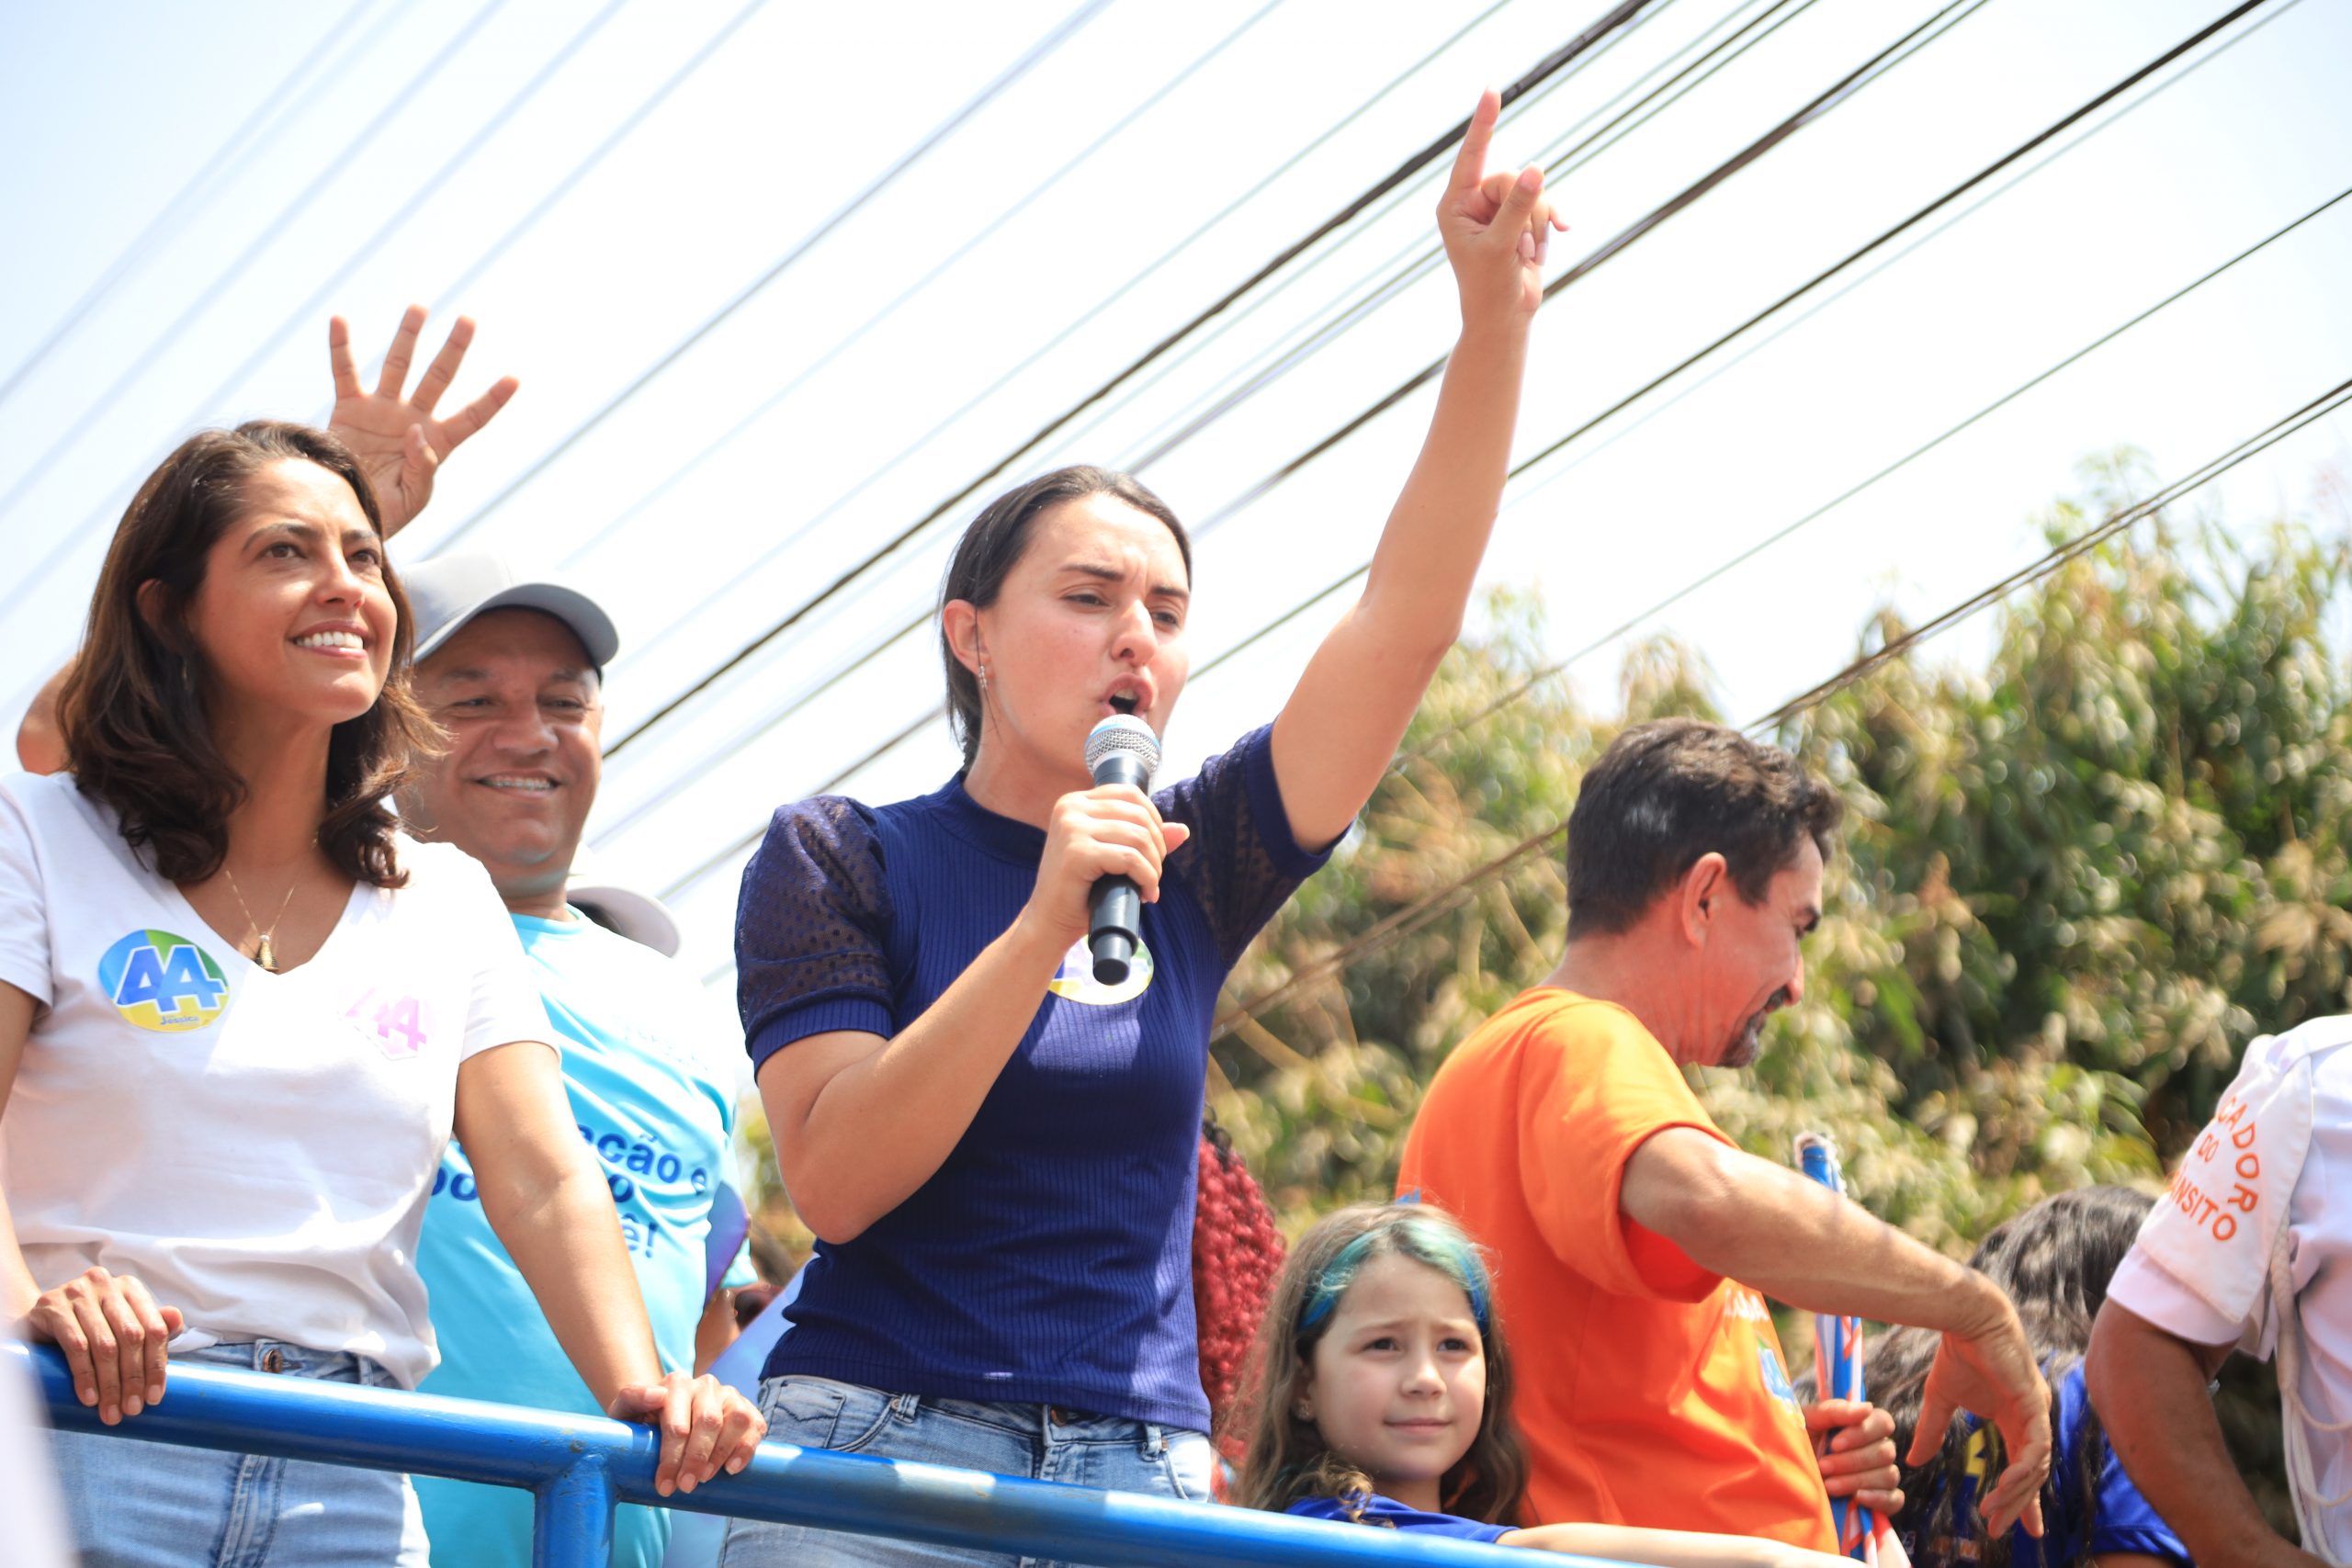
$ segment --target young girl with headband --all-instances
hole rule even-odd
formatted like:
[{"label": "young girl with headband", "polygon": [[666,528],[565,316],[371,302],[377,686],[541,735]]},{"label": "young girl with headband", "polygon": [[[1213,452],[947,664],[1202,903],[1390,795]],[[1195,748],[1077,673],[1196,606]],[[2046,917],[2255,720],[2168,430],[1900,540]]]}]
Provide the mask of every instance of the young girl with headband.
[{"label": "young girl with headband", "polygon": [[1844,1560],[1761,1539],[1568,1522],[1520,1529],[1510,1523],[1529,1470],[1510,1417],[1511,1375],[1487,1267],[1476,1247],[1453,1218],[1425,1204],[1350,1206],[1322,1219],[1297,1242],[1279,1280],[1255,1356],[1254,1381],[1240,1408],[1247,1448],[1237,1500],[1264,1510],[1673,1568],[1833,1568]]}]

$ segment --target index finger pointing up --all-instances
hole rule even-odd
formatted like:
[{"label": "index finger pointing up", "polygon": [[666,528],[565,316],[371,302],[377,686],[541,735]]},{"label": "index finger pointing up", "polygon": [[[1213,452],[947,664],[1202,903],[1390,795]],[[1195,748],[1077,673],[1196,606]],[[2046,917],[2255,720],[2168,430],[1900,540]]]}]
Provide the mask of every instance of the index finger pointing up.
[{"label": "index finger pointing up", "polygon": [[1464,135],[1453,173],[1453,185],[1457,190],[1476,188],[1483,178],[1487,151],[1500,111],[1499,95],[1490,87],[1483,93]]}]

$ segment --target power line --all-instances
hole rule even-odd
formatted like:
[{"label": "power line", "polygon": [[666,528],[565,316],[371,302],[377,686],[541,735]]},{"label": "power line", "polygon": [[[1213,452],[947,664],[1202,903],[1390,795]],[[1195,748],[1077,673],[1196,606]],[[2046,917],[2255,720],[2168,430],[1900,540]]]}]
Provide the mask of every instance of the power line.
[{"label": "power line", "polygon": [[198,196],[220,183],[244,148],[271,121],[300,115],[326,82],[362,52],[398,14],[390,11],[377,20],[368,38],[354,44],[336,66],[325,72],[296,99],[296,87],[339,44],[347,40],[357,17],[378,0],[356,0],[333,21],[309,52],[273,87],[265,93],[251,114],[208,156],[198,161],[194,173],[65,312],[47,335],[0,385],[0,404],[6,401],[117,286],[145,265],[175,226],[198,206]]},{"label": "power line", "polygon": [[1536,671],[1487,705],[1415,748],[1413,757],[1427,756],[1438,746],[1525,696],[1529,692],[1745,564],[1879,483],[2308,223],[2352,197],[2348,186],[2124,321],[1951,426],[1790,523],[1758,540],[1555,663]]},{"label": "power line", "polygon": [[[1085,422],[1060,434],[1064,447],[1082,443],[1102,427],[1343,254],[1353,240],[1370,232],[1419,190],[1409,185],[1397,188],[1351,221],[1351,231],[1291,269],[1242,307],[1222,315],[1213,326],[1189,339],[1185,347],[1157,364],[1148,375],[1124,388],[1117,396],[1101,404]],[[1664,14],[1672,0],[1662,0],[1578,61],[1574,68],[1552,78],[1512,106],[1521,116],[1562,88]],[[1740,6],[1651,68],[1563,134],[1571,135],[1615,106],[1690,51],[1705,45],[1710,35],[1751,1],[1740,0]],[[1421,243],[1418,240],[1332,297],[1335,303],[1344,300]],[[1770,0],[1764,14],[1781,8],[1792,0]]]},{"label": "power line", "polygon": [[[1519,477],[1662,385],[1709,356],[2092,113],[2233,21],[2269,0],[2243,0],[2242,4],[2114,85],[1755,314],[1587,420],[1510,469],[1510,478]],[[1367,561],[1320,588],[1195,673],[1203,673],[1257,642],[1361,577],[1370,569]],[[1212,522],[1221,521],[1293,472],[1302,460],[1297,459],[1216,513]],[[1432,367],[1338,433],[1342,436],[1429,378]]]},{"label": "power line", "polygon": [[[171,345],[306,210],[329,184],[346,175],[348,164],[409,107],[417,93],[459,54],[508,0],[486,0],[422,69],[391,96],[373,118],[325,163],[314,178],[281,209],[153,343],[142,344],[140,355],[0,499],[0,515],[13,506],[46,474],[58,457],[79,442],[135,381],[149,374],[153,360]],[[67,532],[0,604],[0,617],[5,617],[30,590],[48,576],[89,535],[87,526]]]},{"label": "power line", "polygon": [[653,361],[581,423],[575,426],[473,513],[435,542],[435,554],[447,550],[503,506],[824,240],[893,182],[1049,57],[1110,4],[1111,0],[1086,0],[972,97],[807,233],[725,304]]},{"label": "power line", "polygon": [[[1601,265],[1802,128],[1814,121],[1979,10],[1987,0],[1953,0],[1918,26],[1865,61],[1732,157],[1606,243],[1545,288],[1547,299]],[[921,615],[862,654],[848,666],[810,687],[729,745],[729,750],[774,728],[815,697],[923,625],[928,616]],[[1444,364],[1442,356],[1370,411],[1278,471],[1277,479],[1295,470],[1434,375]],[[1360,574],[1360,568],[1205,664],[1196,674],[1206,674]],[[1193,532],[1203,537],[1271,485],[1271,480],[1239,502],[1229,503]],[[658,804],[650,800],[603,829],[599,841],[605,841]],[[690,873],[689,881],[707,874],[741,849],[741,841]],[[928,715],[881,749],[887,750],[928,720]],[[644,731],[661,714],[636,728],[624,740]]]},{"label": "power line", "polygon": [[[1296,342],[1262,358],[1255,370],[1245,367],[1227,377],[1216,389],[1164,421],[1144,438],[1144,449],[1121,466],[1136,471],[1163,460],[1196,434],[1287,376],[1442,265],[1443,248],[1417,238],[1341,293],[1338,313],[1310,323]],[[1804,0],[1750,38],[1741,37],[1789,3],[1780,0],[1578,141],[1545,161],[1546,186],[1584,166],[1808,11],[1817,0]],[[1555,140],[1575,135],[1626,96],[1623,94]],[[1388,276],[1367,293],[1357,292],[1385,272]]]},{"label": "power line", "polygon": [[[1137,285],[1272,183],[1284,171],[1302,160],[1437,57],[1510,0],[1500,0],[1382,88],[1380,92],[1265,177],[1220,212],[1098,304],[984,390],[803,522],[740,572],[732,581],[713,590],[682,615],[672,618],[645,646],[648,650],[665,643],[673,633],[695,624],[741,582],[766,567],[858,496],[973,411]],[[1215,327],[1193,340],[1192,346],[1163,363],[1149,378],[1127,389],[1118,400],[1098,411],[1094,420],[1067,438],[1075,441],[1213,343],[1272,301],[1338,253],[1347,242],[1343,240],[1294,269],[1246,306],[1223,317]],[[1540,88],[1516,100],[1514,106],[1522,113],[1602,58],[1668,8],[1674,0],[1659,0],[1636,18],[1577,61],[1574,67],[1550,78]],[[1377,221],[1406,197],[1408,191],[1400,186],[1369,217],[1363,218],[1358,231]],[[907,634],[903,628],[885,639],[885,645]],[[1771,9],[1788,4],[1790,0],[1772,0]],[[724,440],[744,429],[740,423]],[[617,825],[604,830],[608,834],[619,830]]]},{"label": "power line", "polygon": [[[920,611],[915,611],[915,615],[904,626],[900,626],[900,627],[881,639],[865,652],[861,654],[856,660],[853,660],[846,668],[842,668],[830,677],[826,677],[826,680],[822,680],[803,694],[786,704],[779,710],[775,710],[758,722],[739,736],[722,750],[733,750],[738,745],[742,745],[762,733],[765,733],[781,722],[785,722],[794,712],[797,712],[802,705],[815,696],[819,696],[820,691],[824,691],[840,680],[846,680],[852,672],[856,672],[857,668],[862,668],[872,659],[877,659],[877,656],[897,642],[916,630],[920,630],[929,619],[929,611],[926,609],[920,609]],[[616,823],[610,823],[600,829],[600,841],[605,841],[625,829],[632,823],[660,802],[643,802],[645,803],[632,808],[620,820],[616,820]],[[1656,72],[1656,68],[1650,73],[1645,73],[1641,77],[1637,77],[1637,83],[1634,83],[1634,87],[1629,87],[1625,90],[1625,94],[1620,94],[1611,101],[1607,101],[1601,107],[1592,111],[1592,115],[1589,115],[1570,130],[1563,136],[1574,136],[1578,130],[1583,130],[1584,125],[1590,125],[1590,122],[1605,113],[1609,113],[1609,108],[1612,108],[1617,104],[1621,104],[1623,96],[1638,87],[1642,83],[1645,83],[1649,79],[1649,75],[1653,75]],[[728,592],[722,588],[722,590],[715,590],[701,600],[701,604],[696,604],[693,609],[678,618],[672,626],[692,626],[692,623],[698,623],[698,619],[706,609],[709,609],[720,597],[724,597],[724,592]],[[1600,54],[1605,54],[1618,42],[1623,42],[1623,38],[1628,38],[1628,35],[1639,28],[1639,21],[1631,28],[1626,28],[1621,33],[1616,33],[1613,38],[1590,54],[1585,61],[1585,63],[1589,63],[1594,59],[1600,59]],[[1246,317],[1250,312],[1265,303],[1265,299],[1261,295],[1261,301],[1256,301],[1234,317],[1227,317],[1225,324],[1210,333],[1211,339],[1217,335],[1222,332],[1226,332],[1226,327],[1229,327],[1236,320],[1239,320],[1239,317]],[[1553,87],[1557,87],[1558,83],[1563,83],[1566,78],[1576,74],[1573,70],[1561,77],[1555,77],[1550,85],[1546,85],[1538,94],[1533,94],[1528,98],[1523,98],[1527,105],[1531,103],[1546,92],[1553,92]],[[1710,54],[1714,54],[1714,52],[1738,39],[1739,33],[1746,33],[1746,25],[1743,28],[1731,34],[1731,38],[1726,38],[1726,40],[1722,40],[1713,50],[1710,50]],[[1778,9],[1781,9],[1790,3],[1790,0],[1773,0],[1773,5],[1770,5],[1757,18],[1761,18],[1761,17],[1768,17]],[[1678,73],[1674,77],[1668,77],[1668,83],[1661,85],[1654,93],[1644,98],[1644,105],[1653,96],[1656,96],[1656,92],[1663,92],[1664,87],[1671,87],[1685,73]],[[1295,274],[1293,277],[1286,277],[1286,280],[1271,291],[1270,294],[1278,294],[1297,278]],[[778,550],[771,550],[759,561],[752,565],[752,571],[772,558],[781,549],[781,546],[778,546]],[[1802,0],[1802,4],[1797,8],[1797,12],[1792,12],[1792,17],[1796,14],[1802,14],[1815,0]],[[644,728],[644,724],[650,724],[660,718],[662,715],[654,715],[654,719],[649,719],[643,724],[639,724],[639,728]],[[1675,56],[1668,56],[1668,61],[1664,63],[1672,63],[1676,59],[1679,59],[1680,51],[1676,52]],[[1704,33],[1701,33],[1701,40],[1704,40],[1708,37],[1708,33],[1713,33],[1713,28],[1708,28]],[[1393,198],[1393,203],[1396,200],[1401,200],[1405,194],[1400,190]],[[819,521],[825,513],[836,509],[829,505],[826,509],[826,513],[819,513]],[[1324,256],[1319,256],[1318,262],[1323,259],[1329,259],[1329,254],[1332,252],[1324,252]],[[1179,355],[1179,362],[1192,353],[1195,350],[1188,350],[1188,355]],[[623,740],[628,740],[635,731],[630,731],[630,736],[623,736]],[[660,637],[657,634],[655,641],[657,645],[664,637]],[[1704,62],[1709,56],[1701,56],[1701,62]],[[1740,45],[1740,50],[1746,50],[1747,45]],[[1307,268],[1311,268],[1316,264],[1307,264]],[[814,526],[815,520],[811,520],[809,526]],[[1634,107],[1639,109],[1639,104]],[[612,755],[612,752],[606,752],[606,755]],[[793,543],[793,541],[786,541],[786,543]],[[1651,12],[1652,17],[1656,12]],[[1611,125],[1616,125],[1616,122],[1611,122]],[[879,478],[879,475],[875,475],[875,478]],[[807,531],[806,525],[802,531]],[[793,538],[797,538],[797,533]],[[1752,26],[1752,24],[1747,24],[1747,26]],[[1755,42],[1755,40],[1750,40],[1750,42]],[[1578,68],[1583,68],[1583,66],[1578,66]],[[1556,138],[1554,141],[1557,141]]]},{"label": "power line", "polygon": [[[1466,118],[1401,164],[1398,168],[1275,256],[1248,278],[958,490],[771,626],[607,747],[605,755],[612,756],[701,693],[945,514],[1080,413],[1248,293],[1301,253],[1456,144],[1468,127]],[[1520,96],[1577,57],[1656,0],[1622,0],[1611,12],[1505,91],[1505,101]]]},{"label": "power line", "polygon": [[344,259],[301,303],[288,314],[276,330],[202,400],[185,423],[202,418],[277,352],[299,329],[315,326],[316,313],[360,265],[378,255],[385,244],[441,188],[497,137],[520,111],[531,102],[631,0],[608,1],[545,61],[532,76],[477,128],[469,138],[393,208],[390,216]]},{"label": "power line", "polygon": [[[980,228],[975,236],[798,371],[729,427],[670,472],[567,554],[560,565],[568,568],[588,554],[763,419],[803,385],[1001,231],[1005,225],[1201,71],[1285,1],[1270,0],[1128,111],[1081,151]],[[756,571],[799,537],[804,527],[734,574],[734,581]],[[713,593],[650,639],[657,646],[672,628],[695,622],[718,595]]]},{"label": "power line", "polygon": [[[2352,403],[2351,378],[2143,502],[2122,509],[2084,536],[1998,581],[1872,653],[1858,659],[1824,682],[1746,727],[1751,730],[1770,728],[1825,701],[1881,665],[2021,587],[2052,574],[2065,563],[2312,423]],[[1211,1043],[1343,970],[1348,964],[1421,927],[1487,880],[1566,837],[1567,822],[1564,819],[1529,837],[1470,873],[1397,909],[1331,954],[1293,974],[1289,978],[1225,1010],[1213,1021]]]}]

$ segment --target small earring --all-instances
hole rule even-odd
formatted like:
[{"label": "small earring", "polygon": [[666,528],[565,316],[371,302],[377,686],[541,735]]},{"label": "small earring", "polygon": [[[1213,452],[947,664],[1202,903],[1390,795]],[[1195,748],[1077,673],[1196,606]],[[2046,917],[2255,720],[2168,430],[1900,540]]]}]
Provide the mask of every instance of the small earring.
[{"label": "small earring", "polygon": [[984,661],[979,664],[978,674],[978,683],[981,693],[985,694],[989,685],[989,677],[988,667]]}]

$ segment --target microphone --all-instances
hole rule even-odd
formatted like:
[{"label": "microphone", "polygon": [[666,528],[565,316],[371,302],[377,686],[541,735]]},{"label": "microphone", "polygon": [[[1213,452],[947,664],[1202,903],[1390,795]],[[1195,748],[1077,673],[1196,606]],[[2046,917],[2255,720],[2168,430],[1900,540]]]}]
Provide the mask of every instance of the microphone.
[{"label": "microphone", "polygon": [[[1104,986],[1123,985],[1128,977],[1132,957],[1140,942],[1140,897],[1136,883],[1124,875],[1098,877],[1090,897],[1090,946],[1094,981]],[[1094,785],[1122,784],[1146,791],[1160,755],[1159,740],[1146,722],[1130,715],[1114,715],[1099,722],[1086,738],[1085,759]]]}]

